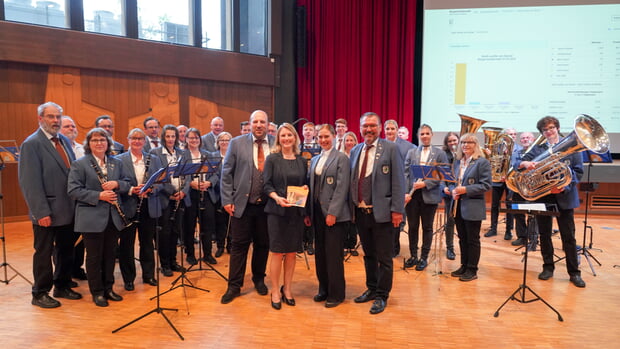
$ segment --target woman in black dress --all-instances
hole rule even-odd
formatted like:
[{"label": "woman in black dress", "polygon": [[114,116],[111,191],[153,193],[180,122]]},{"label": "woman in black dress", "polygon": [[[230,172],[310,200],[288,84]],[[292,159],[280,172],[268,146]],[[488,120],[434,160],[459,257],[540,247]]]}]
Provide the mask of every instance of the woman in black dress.
[{"label": "woman in black dress", "polygon": [[280,275],[284,264],[284,283],[279,292],[272,292],[271,303],[274,309],[281,309],[281,299],[288,305],[294,306],[295,302],[291,292],[291,287],[296,259],[296,252],[301,248],[305,214],[305,208],[295,206],[287,200],[287,186],[306,186],[307,160],[302,157],[299,150],[300,139],[294,127],[286,122],[278,128],[274,150],[265,160],[263,176],[264,180],[264,191],[270,198],[264,210],[268,215],[269,237],[269,245],[271,253],[270,275],[274,291],[280,283]]}]

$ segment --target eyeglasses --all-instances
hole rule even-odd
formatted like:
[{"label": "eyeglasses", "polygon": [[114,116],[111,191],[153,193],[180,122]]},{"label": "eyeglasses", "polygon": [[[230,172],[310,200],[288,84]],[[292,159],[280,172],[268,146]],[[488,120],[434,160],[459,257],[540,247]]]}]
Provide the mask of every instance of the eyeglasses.
[{"label": "eyeglasses", "polygon": [[542,132],[548,132],[552,131],[556,129],[556,126],[548,126],[550,127],[544,128],[543,127]]},{"label": "eyeglasses", "polygon": [[201,138],[199,137],[186,137],[187,140],[198,140]]},{"label": "eyeglasses", "polygon": [[374,128],[378,127],[378,124],[365,124],[360,126],[362,127],[360,128]]},{"label": "eyeglasses", "polygon": [[88,142],[92,143],[96,143],[94,144],[101,143],[107,143],[107,139],[103,138],[104,139],[92,139]]},{"label": "eyeglasses", "polygon": [[143,137],[130,137],[129,139],[133,141],[142,141],[146,139]]},{"label": "eyeglasses", "polygon": [[230,140],[228,139],[221,139],[223,140],[218,140],[218,142],[230,142]]},{"label": "eyeglasses", "polygon": [[461,141],[461,144],[476,144],[476,142],[472,141]]}]

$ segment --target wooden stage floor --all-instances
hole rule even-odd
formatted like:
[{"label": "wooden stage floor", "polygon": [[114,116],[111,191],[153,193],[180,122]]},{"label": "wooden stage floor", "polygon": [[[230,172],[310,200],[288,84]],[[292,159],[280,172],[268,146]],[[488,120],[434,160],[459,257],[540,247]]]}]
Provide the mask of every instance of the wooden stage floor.
[{"label": "wooden stage floor", "polygon": [[[370,304],[355,304],[353,298],[365,291],[362,255],[346,261],[347,300],[337,308],[329,309],[311,299],[317,290],[313,256],[308,256],[311,268],[307,270],[303,257],[297,259],[294,287],[295,307],[284,305],[281,311],[272,310],[268,296],[260,296],[255,292],[248,274],[241,296],[228,305],[219,304],[226,287],[225,281],[212,271],[190,272],[189,279],[195,286],[211,290],[206,292],[188,288],[177,289],[161,297],[161,307],[176,308],[179,312],[165,311],[166,315],[186,340],[180,340],[161,314],[154,313],[115,334],[111,331],[155,308],[155,287],[142,285],[139,266],[135,292],[126,292],[117,267],[115,290],[125,298],[122,302],[112,302],[108,308],[96,308],[90,297],[86,281],[80,281],[77,289],[85,298],[77,301],[62,300],[62,308],[42,309],[31,305],[30,284],[18,276],[0,286],[0,340],[5,348],[67,348],[72,346],[86,348],[157,348],[161,347],[240,348],[286,347],[313,348],[347,347],[382,348],[615,348],[620,340],[620,231],[617,216],[589,216],[589,222],[594,228],[593,254],[603,265],[594,264],[595,276],[582,255],[581,260],[582,275],[588,286],[582,290],[569,283],[564,262],[557,263],[554,279],[543,281],[536,279],[542,264],[539,251],[530,254],[526,284],[562,314],[564,321],[560,323],[555,313],[540,301],[524,304],[510,300],[495,318],[494,311],[523,283],[521,253],[503,239],[503,225],[498,236],[482,239],[482,254],[478,281],[460,282],[448,274],[459,266],[457,261],[447,261],[442,248],[442,260],[431,261],[426,271],[402,270],[403,260],[408,254],[407,234],[401,234],[401,256],[395,258],[394,286],[386,311],[378,315],[369,315]],[[5,223],[7,262],[32,281],[32,231],[29,222]],[[215,267],[224,274],[228,274],[228,254],[224,254]],[[583,242],[583,215],[576,217],[578,245]],[[3,266],[0,277],[5,281],[16,274]],[[558,255],[563,256],[559,236],[553,237]],[[172,278],[162,278],[162,291],[169,289]],[[488,220],[483,223],[483,233],[488,225]],[[534,296],[526,291],[526,300]]]}]

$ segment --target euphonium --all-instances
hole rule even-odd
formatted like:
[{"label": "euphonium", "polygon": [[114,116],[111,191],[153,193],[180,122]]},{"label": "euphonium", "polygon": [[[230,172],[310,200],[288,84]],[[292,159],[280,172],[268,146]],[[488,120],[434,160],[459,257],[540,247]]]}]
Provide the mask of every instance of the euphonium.
[{"label": "euphonium", "polygon": [[483,127],[483,132],[485,135],[485,147],[490,150],[490,154],[485,153],[485,155],[490,162],[491,166],[492,176],[492,182],[502,182],[505,178],[510,167],[510,160],[512,153],[514,142],[512,138],[506,134],[502,134],[503,129],[494,127]]},{"label": "euphonium", "polygon": [[563,188],[571,184],[572,176],[569,164],[562,161],[565,157],[586,149],[596,153],[603,153],[608,151],[610,142],[607,133],[595,119],[587,115],[583,114],[576,117],[574,124],[574,129],[569,135],[553,146],[551,150],[543,153],[531,160],[537,164],[533,170],[513,171],[509,173],[505,183],[512,190],[519,193],[524,199],[530,201],[535,200],[550,193],[553,188]]}]

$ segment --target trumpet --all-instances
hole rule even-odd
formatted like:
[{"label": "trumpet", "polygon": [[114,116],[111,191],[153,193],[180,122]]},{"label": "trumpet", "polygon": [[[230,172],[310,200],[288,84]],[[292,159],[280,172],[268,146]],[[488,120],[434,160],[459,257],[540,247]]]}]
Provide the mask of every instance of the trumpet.
[{"label": "trumpet", "polygon": [[[127,228],[134,224],[134,222],[130,222],[127,218],[123,212],[118,200],[116,200],[112,203],[111,203],[113,207],[114,207],[121,218],[123,223],[125,227],[123,228]],[[91,158],[91,165],[95,171],[98,177],[99,181],[102,185],[107,182],[107,176],[104,175],[99,167],[93,158]]]},{"label": "trumpet", "polygon": [[[141,211],[141,207],[143,203],[144,197],[145,196],[141,196],[138,202],[136,211],[135,218],[133,222],[137,224],[140,222]],[[144,174],[142,180],[142,184],[146,183],[148,177],[147,173],[150,166],[151,156],[151,154],[147,154],[146,158],[145,159],[145,165]]]}]

